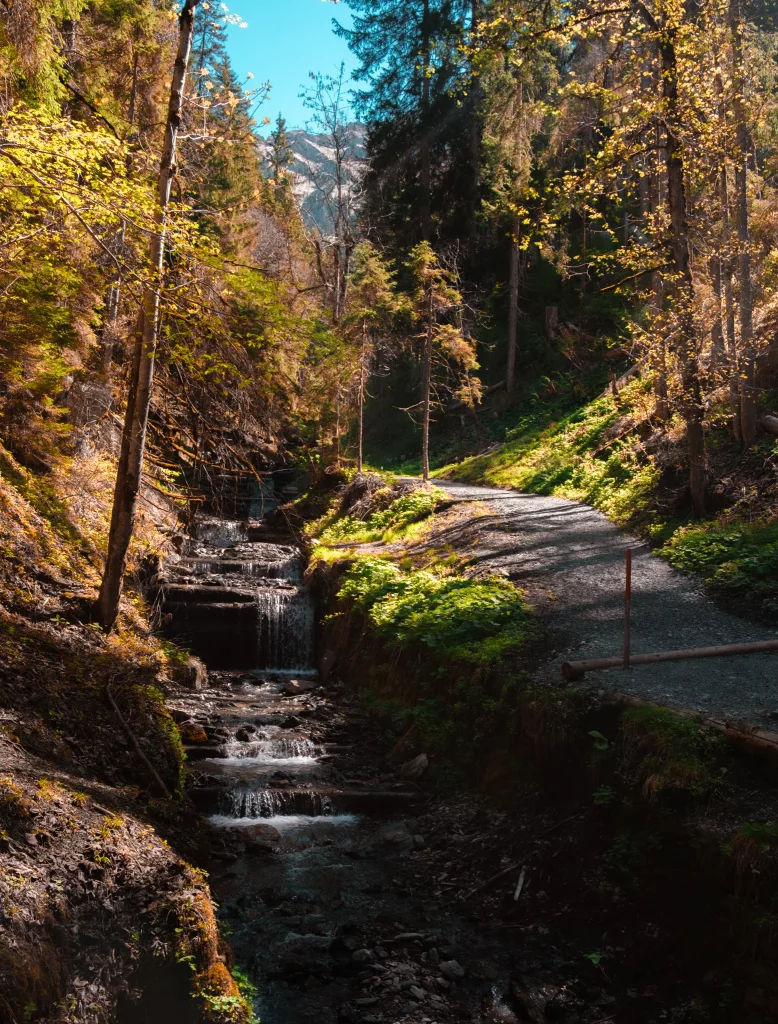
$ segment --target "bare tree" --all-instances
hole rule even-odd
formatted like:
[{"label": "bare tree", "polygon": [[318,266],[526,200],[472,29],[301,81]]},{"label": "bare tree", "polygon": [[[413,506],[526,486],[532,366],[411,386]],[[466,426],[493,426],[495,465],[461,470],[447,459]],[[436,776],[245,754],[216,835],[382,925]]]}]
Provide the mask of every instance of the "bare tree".
[{"label": "bare tree", "polygon": [[357,169],[355,155],[360,136],[358,127],[352,122],[345,94],[346,80],[345,64],[341,64],[336,77],[321,74],[311,75],[313,85],[303,93],[305,103],[312,113],[307,129],[323,136],[328,161],[308,165],[306,174],[314,189],[326,214],[326,223],[321,230],[314,231],[313,239],[318,275],[330,298],[333,320],[337,324],[344,315],[352,255],[357,241],[354,223],[360,191],[361,168]]}]

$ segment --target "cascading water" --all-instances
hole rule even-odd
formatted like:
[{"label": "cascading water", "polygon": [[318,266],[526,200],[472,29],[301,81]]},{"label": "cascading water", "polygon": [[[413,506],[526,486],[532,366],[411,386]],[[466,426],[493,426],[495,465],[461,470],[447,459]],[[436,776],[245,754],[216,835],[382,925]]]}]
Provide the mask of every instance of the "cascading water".
[{"label": "cascading water", "polygon": [[218,813],[230,819],[253,818],[269,818],[284,814],[304,815],[317,817],[332,814],[333,806],[329,797],[313,791],[291,791],[275,789],[253,789],[245,787],[233,789],[222,794],[218,806]]},{"label": "cascading water", "polygon": [[[233,902],[236,953],[260,991],[255,1009],[261,1018],[280,1024],[334,1024],[340,1018],[334,1005],[342,1000],[341,983],[337,982],[324,1005],[314,988],[303,996],[278,978],[301,943],[318,945],[328,959],[338,928],[347,928],[352,909],[365,899],[365,892],[382,890],[370,860],[354,860],[357,838],[367,833],[371,814],[395,814],[417,795],[372,789],[334,769],[329,760],[338,756],[338,744],[325,750],[322,717],[330,718],[330,702],[314,681],[314,604],[302,581],[302,556],[293,545],[268,543],[268,532],[256,523],[206,521],[198,525],[185,556],[164,570],[156,587],[162,625],[208,664],[210,689],[180,702],[201,728],[201,739],[189,742],[191,798],[212,824],[213,877],[223,887],[218,897],[224,908]],[[307,908],[321,909],[323,934],[300,934]],[[269,911],[285,890],[299,917]],[[266,910],[254,910],[260,897]]]},{"label": "cascading water", "polygon": [[310,595],[302,589],[289,590],[279,589],[258,589],[257,596],[258,624],[257,629],[257,654],[259,663],[270,669],[305,671],[313,659],[314,608]]}]

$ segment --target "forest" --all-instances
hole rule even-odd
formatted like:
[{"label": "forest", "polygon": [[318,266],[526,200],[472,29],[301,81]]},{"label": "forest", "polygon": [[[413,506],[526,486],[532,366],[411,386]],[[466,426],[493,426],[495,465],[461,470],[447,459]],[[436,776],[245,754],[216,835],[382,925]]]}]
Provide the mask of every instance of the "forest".
[{"label": "forest", "polygon": [[[301,89],[311,138],[327,164],[303,156],[283,113],[269,117],[273,83],[235,72],[229,40],[261,13],[207,0],[0,0],[0,1022],[422,1022],[766,1022],[778,1019],[778,814],[774,792],[778,578],[778,3],[758,0],[333,0],[332,32],[349,50],[355,67],[314,67]],[[630,661],[669,652],[670,666]]]}]

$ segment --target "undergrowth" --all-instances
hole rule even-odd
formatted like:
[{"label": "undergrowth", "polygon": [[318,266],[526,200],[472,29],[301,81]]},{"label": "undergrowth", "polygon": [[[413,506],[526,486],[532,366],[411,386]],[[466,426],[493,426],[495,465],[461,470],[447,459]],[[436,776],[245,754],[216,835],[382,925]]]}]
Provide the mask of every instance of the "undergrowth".
[{"label": "undergrowth", "polygon": [[348,515],[338,517],[336,512],[330,512],[311,527],[311,533],[319,543],[326,545],[338,543],[366,543],[378,541],[388,542],[404,539],[414,539],[418,532],[409,528],[424,521],[431,516],[443,496],[439,490],[420,488],[393,501],[388,508],[374,512],[365,519],[360,520]]},{"label": "undergrowth", "polygon": [[490,667],[525,641],[529,631],[529,613],[521,594],[512,584],[500,577],[477,579],[455,575],[441,576],[429,570],[404,571],[392,562],[376,557],[360,559],[346,574],[339,597],[351,601],[356,609],[365,613],[378,634],[394,646],[422,645],[436,653],[445,671],[445,661]]},{"label": "undergrowth", "polygon": [[624,710],[621,721],[621,732],[623,736],[625,776],[627,780],[640,785],[644,797],[652,804],[662,797],[679,796],[700,798],[719,794],[723,785],[720,771],[727,747],[723,737],[693,720],[661,707],[646,706]]},{"label": "undergrowth", "polygon": [[713,522],[683,527],[671,538],[663,553],[675,568],[700,575],[713,591],[725,596],[733,596],[742,604],[761,612],[774,614],[778,607],[778,522],[758,521],[754,522]]}]

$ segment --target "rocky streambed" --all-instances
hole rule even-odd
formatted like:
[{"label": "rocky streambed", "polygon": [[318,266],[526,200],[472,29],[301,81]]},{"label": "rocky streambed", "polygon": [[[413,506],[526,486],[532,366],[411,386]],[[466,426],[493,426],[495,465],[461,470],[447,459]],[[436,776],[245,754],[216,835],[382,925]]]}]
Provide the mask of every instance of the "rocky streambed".
[{"label": "rocky streambed", "polygon": [[627,834],[595,806],[529,788],[502,812],[464,796],[443,797],[426,783],[426,756],[403,765],[389,759],[378,726],[334,671],[316,671],[313,604],[301,581],[301,553],[256,527],[212,521],[202,526],[189,554],[158,581],[157,596],[166,628],[204,658],[209,667],[207,686],[171,701],[188,750],[188,790],[203,816],[202,855],[237,965],[257,988],[256,1011],[265,1024],[372,1022],[566,1021],[573,1024],[613,1021],[695,1020],[700,995],[726,985],[722,936],[724,893],[714,895],[688,858],[664,855],[660,838],[641,823]]}]

